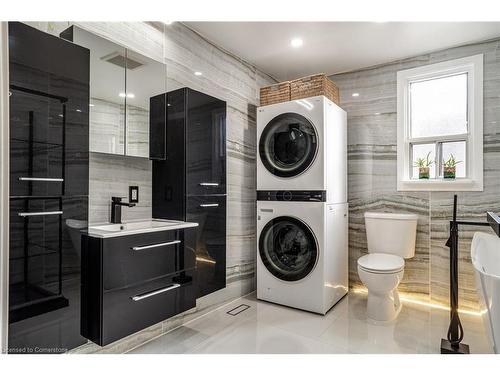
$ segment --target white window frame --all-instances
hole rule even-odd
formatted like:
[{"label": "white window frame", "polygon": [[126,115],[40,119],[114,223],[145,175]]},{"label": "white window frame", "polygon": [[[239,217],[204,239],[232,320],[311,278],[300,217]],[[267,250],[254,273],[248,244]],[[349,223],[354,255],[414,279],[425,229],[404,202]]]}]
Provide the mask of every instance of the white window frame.
[{"label": "white window frame", "polygon": [[[397,72],[397,191],[483,191],[483,54],[437,63]],[[468,130],[466,152],[466,178],[458,178],[454,180],[447,180],[439,178],[425,180],[411,179],[413,165],[409,165],[411,160],[409,93],[411,82],[422,80],[438,78],[449,75],[461,74],[467,73],[468,99],[467,97]],[[451,141],[457,140],[457,136],[431,136],[433,137],[417,138],[419,142]]]}]

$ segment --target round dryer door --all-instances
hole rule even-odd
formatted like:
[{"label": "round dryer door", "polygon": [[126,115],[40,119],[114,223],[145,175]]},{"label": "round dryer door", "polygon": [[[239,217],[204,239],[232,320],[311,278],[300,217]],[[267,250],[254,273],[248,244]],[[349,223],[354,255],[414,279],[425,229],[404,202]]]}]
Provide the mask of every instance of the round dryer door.
[{"label": "round dryer door", "polygon": [[297,219],[290,217],[283,216],[275,218],[266,224],[261,233],[259,240],[259,251],[261,259],[268,271],[278,278],[285,281],[297,281],[302,279],[308,275],[313,269],[316,263],[318,256],[318,250],[315,237],[311,229],[303,222]]},{"label": "round dryer door", "polygon": [[280,177],[293,177],[298,175],[305,171],[313,162],[315,158],[317,150],[317,134],[314,127],[311,122],[301,115],[294,113],[285,113],[279,115],[271,120],[266,126],[263,131],[259,141],[259,153],[264,166],[273,174]]}]

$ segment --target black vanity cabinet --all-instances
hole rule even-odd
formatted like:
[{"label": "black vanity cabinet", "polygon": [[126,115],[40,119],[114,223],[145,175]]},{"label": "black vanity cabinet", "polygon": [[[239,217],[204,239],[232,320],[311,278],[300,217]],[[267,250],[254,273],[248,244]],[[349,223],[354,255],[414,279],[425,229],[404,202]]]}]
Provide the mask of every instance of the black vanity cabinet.
[{"label": "black vanity cabinet", "polygon": [[82,289],[81,334],[99,345],[103,346],[196,306],[195,283],[195,257],[196,227],[182,229],[107,238],[84,236],[82,240]]},{"label": "black vanity cabinet", "polygon": [[[166,160],[153,160],[152,194],[153,204],[152,212],[154,218],[198,222],[196,242],[197,278],[197,297],[201,297],[226,287],[226,102],[188,88],[183,88],[164,94],[164,101],[158,97],[154,101],[160,108],[151,112],[160,114],[166,110],[166,126],[160,129],[157,139],[165,139]],[[150,133],[154,138],[154,133],[158,126],[157,122],[154,127],[150,126]],[[159,115],[155,118],[160,121],[163,115]]]}]

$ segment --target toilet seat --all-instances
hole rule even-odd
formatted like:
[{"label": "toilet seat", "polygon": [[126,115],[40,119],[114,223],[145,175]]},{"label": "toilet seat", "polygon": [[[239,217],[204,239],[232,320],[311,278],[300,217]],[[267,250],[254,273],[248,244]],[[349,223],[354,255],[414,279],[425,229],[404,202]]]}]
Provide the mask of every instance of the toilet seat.
[{"label": "toilet seat", "polygon": [[403,270],[405,263],[403,258],[399,256],[391,254],[377,253],[369,253],[359,258],[357,262],[359,267],[363,270],[370,273],[389,274],[397,273]]}]

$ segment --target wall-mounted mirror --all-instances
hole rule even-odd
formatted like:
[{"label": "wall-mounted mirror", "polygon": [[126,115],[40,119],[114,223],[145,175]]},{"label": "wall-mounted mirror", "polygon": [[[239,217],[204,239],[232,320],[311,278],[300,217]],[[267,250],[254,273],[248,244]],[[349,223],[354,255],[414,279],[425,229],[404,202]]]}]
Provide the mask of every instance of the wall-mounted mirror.
[{"label": "wall-mounted mirror", "polygon": [[61,34],[63,38],[67,39],[90,50],[90,151],[148,158],[149,154],[149,107],[150,97],[166,92],[166,65],[117,44],[87,31],[76,26],[72,26]]},{"label": "wall-mounted mirror", "polygon": [[127,90],[126,131],[126,155],[149,158],[149,144],[150,98],[167,91],[166,84],[166,65],[127,49],[126,90]]}]

